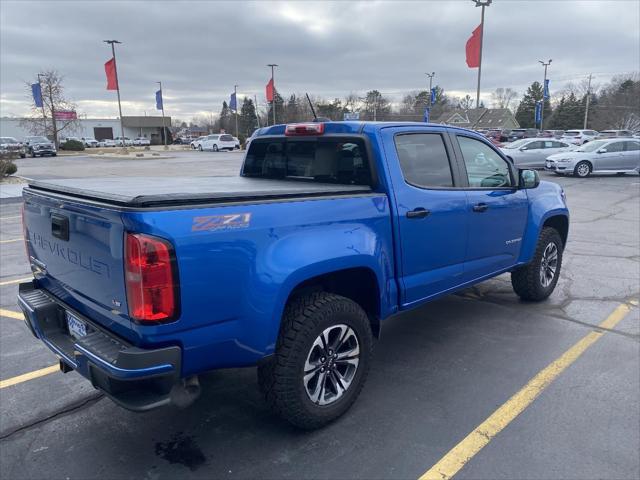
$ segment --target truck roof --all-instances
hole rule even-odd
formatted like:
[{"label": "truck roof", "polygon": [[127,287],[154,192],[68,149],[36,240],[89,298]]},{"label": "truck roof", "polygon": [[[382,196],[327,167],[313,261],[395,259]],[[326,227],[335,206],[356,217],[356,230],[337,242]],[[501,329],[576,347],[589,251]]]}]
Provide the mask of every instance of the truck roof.
[{"label": "truck roof", "polygon": [[[419,127],[431,127],[440,129],[444,128],[453,130],[474,132],[471,130],[459,127],[440,124],[419,122],[385,122],[363,121],[332,121],[328,122],[319,122],[324,124],[324,134],[361,134],[367,127],[371,126],[375,131],[383,128],[416,126]],[[286,124],[278,124],[273,126],[263,127],[256,130],[253,135],[254,138],[259,136],[284,135]],[[296,122],[299,123],[314,123],[312,122]]]}]

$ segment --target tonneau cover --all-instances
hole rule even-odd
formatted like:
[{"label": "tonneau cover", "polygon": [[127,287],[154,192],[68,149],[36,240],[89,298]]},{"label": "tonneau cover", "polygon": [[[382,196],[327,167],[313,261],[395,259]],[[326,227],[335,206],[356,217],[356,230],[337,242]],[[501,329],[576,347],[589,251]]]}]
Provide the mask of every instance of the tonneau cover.
[{"label": "tonneau cover", "polygon": [[133,207],[144,207],[190,203],[224,202],[248,200],[344,194],[367,193],[371,191],[370,187],[361,185],[345,185],[292,180],[277,180],[243,177],[120,177],[31,180],[28,185],[36,190],[43,190],[93,200]]}]

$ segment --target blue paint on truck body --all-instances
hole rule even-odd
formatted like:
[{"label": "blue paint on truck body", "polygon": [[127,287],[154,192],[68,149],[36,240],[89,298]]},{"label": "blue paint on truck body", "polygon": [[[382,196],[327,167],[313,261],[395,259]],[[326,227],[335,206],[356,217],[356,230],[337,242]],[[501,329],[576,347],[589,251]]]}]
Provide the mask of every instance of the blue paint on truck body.
[{"label": "blue paint on truck body", "polygon": [[[447,126],[418,123],[327,122],[322,136],[354,136],[365,141],[375,179],[370,191],[359,194],[185,205],[177,207],[124,208],[28,189],[24,192],[29,254],[47,270],[37,275],[36,285],[95,324],[141,350],[178,346],[181,352],[180,378],[218,368],[255,365],[274,351],[284,308],[292,291],[312,279],[333,273],[351,271],[375,279],[370,314],[381,321],[396,313],[524,265],[531,260],[540,231],[547,221],[568,223],[568,210],[560,186],[542,181],[537,188],[471,188],[464,183],[463,164],[457,138],[463,136],[479,140],[504,158],[485,138],[475,132]],[[180,295],[180,315],[172,322],[154,325],[137,323],[128,318],[123,276],[123,237],[125,232],[143,233],[167,239],[175,249]],[[420,188],[405,181],[394,141],[397,136],[424,133],[440,135],[445,143],[458,184],[450,188]],[[69,253],[55,253],[62,243],[40,238],[56,212],[69,216],[74,248],[85,256],[81,268],[69,261]],[[250,141],[284,136],[284,124],[257,130]],[[430,209],[429,218],[414,220],[406,215],[419,206]],[[481,203],[489,205],[486,213],[472,213],[472,206]]]}]

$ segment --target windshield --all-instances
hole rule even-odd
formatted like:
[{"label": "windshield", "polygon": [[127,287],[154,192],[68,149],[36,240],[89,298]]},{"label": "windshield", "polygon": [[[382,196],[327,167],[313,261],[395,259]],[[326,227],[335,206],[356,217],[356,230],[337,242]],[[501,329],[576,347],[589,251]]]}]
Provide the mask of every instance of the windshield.
[{"label": "windshield", "polygon": [[26,140],[30,142],[42,142],[47,143],[50,141],[46,138],[41,136],[34,136],[32,137],[26,137]]},{"label": "windshield", "polygon": [[517,140],[513,142],[505,144],[502,148],[509,149],[516,149],[521,147],[529,143],[530,141],[526,139],[520,139],[522,140]]},{"label": "windshield", "polygon": [[607,142],[605,141],[594,141],[585,144],[579,148],[574,151],[581,152],[591,152],[595,151],[604,146]]},{"label": "windshield", "polygon": [[14,138],[10,137],[4,137],[0,138],[0,143],[7,144],[11,144],[18,143]]},{"label": "windshield", "polygon": [[242,175],[249,177],[314,181],[318,182],[357,185],[371,185],[371,175],[365,147],[363,141],[357,138],[325,138],[308,139],[256,139],[251,142],[244,164]]}]

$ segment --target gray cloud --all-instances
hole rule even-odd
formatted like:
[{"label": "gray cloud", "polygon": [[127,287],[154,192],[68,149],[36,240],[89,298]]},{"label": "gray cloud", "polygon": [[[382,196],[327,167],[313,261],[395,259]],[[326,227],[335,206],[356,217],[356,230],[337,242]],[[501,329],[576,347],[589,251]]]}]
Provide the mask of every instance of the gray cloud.
[{"label": "gray cloud", "polygon": [[[375,88],[398,100],[404,93],[425,87],[425,72],[435,70],[437,83],[456,95],[475,92],[476,70],[465,67],[464,44],[479,21],[479,10],[468,1],[382,2],[301,2],[63,1],[25,2],[0,0],[0,73],[1,115],[20,115],[29,109],[22,82],[35,80],[36,72],[53,67],[64,75],[68,96],[79,103],[79,112],[93,116],[116,117],[115,93],[105,90],[104,62],[110,57],[110,50],[101,40],[113,38],[123,41],[117,52],[124,114],[154,114],[154,93],[158,79],[164,83],[166,114],[185,119],[204,112],[219,112],[220,105],[238,83],[240,96],[257,94],[259,102],[264,102],[264,87],[270,75],[266,63],[278,63],[276,85],[283,94],[303,92],[330,98]],[[485,100],[496,87],[512,87],[521,92],[534,80],[541,80],[542,70],[536,60],[554,58],[549,74],[556,90],[569,80],[578,81],[591,72],[598,72],[598,81],[607,81],[613,74],[640,70],[640,4],[636,1],[529,1],[497,0],[487,9],[482,89]]]}]

